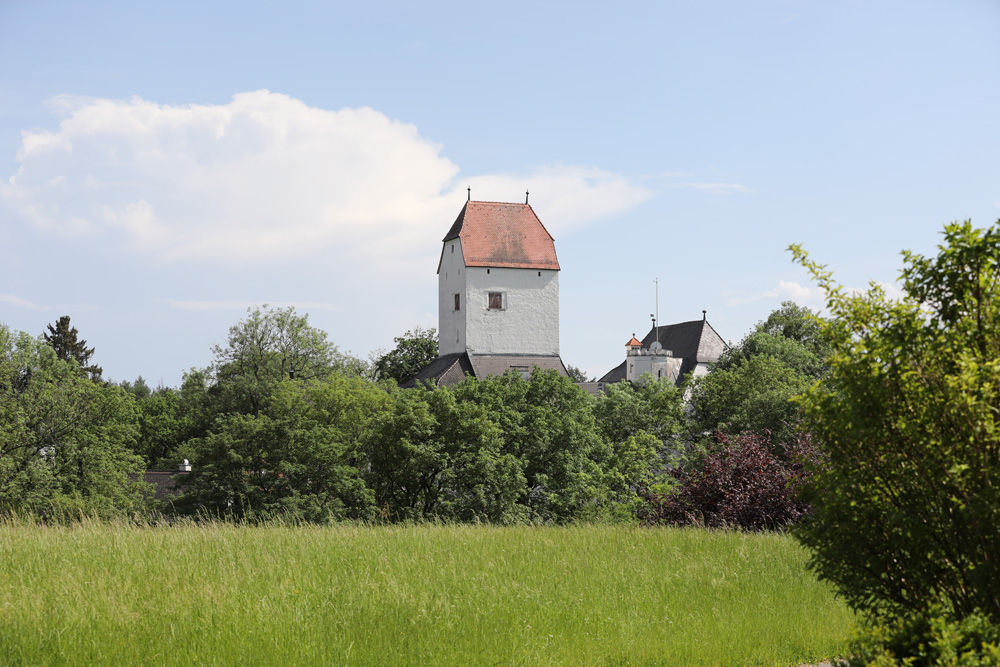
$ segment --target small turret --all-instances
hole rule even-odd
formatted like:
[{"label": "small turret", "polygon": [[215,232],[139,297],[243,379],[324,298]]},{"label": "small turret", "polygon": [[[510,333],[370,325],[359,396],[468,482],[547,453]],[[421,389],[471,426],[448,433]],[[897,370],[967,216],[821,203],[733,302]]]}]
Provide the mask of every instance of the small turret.
[{"label": "small turret", "polygon": [[[668,377],[676,381],[680,370],[681,360],[674,358],[671,350],[664,349],[661,343],[654,339],[646,349],[633,333],[632,339],[626,344],[626,374],[625,379],[631,382],[639,381],[644,375],[649,374],[655,378]],[[654,331],[658,331],[654,324]]]}]

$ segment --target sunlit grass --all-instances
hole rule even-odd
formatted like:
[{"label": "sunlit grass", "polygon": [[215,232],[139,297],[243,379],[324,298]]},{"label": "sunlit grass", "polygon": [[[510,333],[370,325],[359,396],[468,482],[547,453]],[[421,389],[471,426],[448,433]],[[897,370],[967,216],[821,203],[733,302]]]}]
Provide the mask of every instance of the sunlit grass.
[{"label": "sunlit grass", "polygon": [[849,610],[803,569],[807,556],[789,536],[608,526],[541,527],[437,526],[379,527],[259,527],[218,524],[144,528],[93,522],[67,527],[43,527],[0,522],[0,664],[294,664],[465,665],[793,665],[842,653],[852,619]]}]

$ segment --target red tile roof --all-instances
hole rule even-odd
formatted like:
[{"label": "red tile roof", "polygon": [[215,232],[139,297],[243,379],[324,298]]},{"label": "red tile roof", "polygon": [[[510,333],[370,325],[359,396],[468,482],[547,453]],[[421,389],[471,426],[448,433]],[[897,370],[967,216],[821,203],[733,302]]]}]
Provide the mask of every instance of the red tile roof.
[{"label": "red tile roof", "polygon": [[642,347],[642,343],[638,340],[636,339],[634,335],[628,343],[626,343],[626,347]]},{"label": "red tile roof", "polygon": [[529,204],[468,201],[443,241],[460,238],[466,266],[544,269],[560,270],[554,246],[554,241]]}]

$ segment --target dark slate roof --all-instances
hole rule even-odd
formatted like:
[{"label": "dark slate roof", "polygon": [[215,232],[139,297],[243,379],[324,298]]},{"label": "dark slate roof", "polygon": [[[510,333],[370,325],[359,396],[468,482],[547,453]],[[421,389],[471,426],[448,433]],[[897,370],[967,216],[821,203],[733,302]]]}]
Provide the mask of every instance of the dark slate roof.
[{"label": "dark slate roof", "polygon": [[464,379],[466,373],[475,375],[467,353],[454,353],[438,357],[413,377],[400,386],[404,388],[414,387],[427,381],[431,381],[435,384],[441,384],[448,385],[457,383]]},{"label": "dark slate roof", "polygon": [[553,369],[565,376],[569,376],[560,356],[533,356],[506,354],[488,355],[470,355],[466,353],[454,353],[437,358],[412,378],[400,386],[404,388],[410,388],[431,380],[436,385],[453,385],[465,379],[466,374],[476,377],[484,377],[494,375],[501,375],[511,369],[529,374],[535,367],[545,370]]},{"label": "dark slate roof", "polygon": [[189,473],[185,471],[169,470],[149,470],[144,471],[142,481],[153,485],[152,496],[153,500],[161,500],[178,495],[182,492],[183,478]]},{"label": "dark slate roof", "polygon": [[627,376],[626,365],[626,361],[622,361],[619,365],[607,373],[598,380],[599,383],[611,383],[624,381]]},{"label": "dark slate roof", "polygon": [[713,362],[717,360],[725,348],[725,343],[705,319],[651,328],[642,341],[644,349],[648,349],[649,345],[657,338],[657,331],[659,341],[665,350],[670,350],[674,357],[693,358],[698,362],[703,363]]},{"label": "dark slate roof", "polygon": [[555,370],[564,376],[569,376],[560,356],[537,356],[506,354],[482,355],[470,355],[476,378],[494,375],[501,375],[511,369],[529,373],[536,367],[545,370]]},{"label": "dark slate roof", "polygon": [[560,270],[554,246],[554,241],[529,204],[468,201],[445,237],[444,242],[460,238],[465,266],[520,268]]},{"label": "dark slate roof", "polygon": [[574,383],[579,387],[592,396],[596,396],[603,392],[605,387],[605,382],[580,382]]},{"label": "dark slate roof", "polygon": [[[642,341],[643,349],[648,349],[650,344],[657,338],[665,350],[671,351],[673,356],[683,359],[677,381],[679,386],[688,374],[700,363],[714,363],[728,346],[707,321],[703,319],[675,324],[651,328]],[[624,381],[626,377],[626,360],[600,378],[599,382],[610,383]]]}]

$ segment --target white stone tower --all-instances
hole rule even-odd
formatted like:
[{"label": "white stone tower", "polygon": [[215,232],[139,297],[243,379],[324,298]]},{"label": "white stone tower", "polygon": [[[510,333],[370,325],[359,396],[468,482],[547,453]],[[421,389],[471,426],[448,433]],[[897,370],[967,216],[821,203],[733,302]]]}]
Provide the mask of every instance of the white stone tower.
[{"label": "white stone tower", "polygon": [[466,352],[471,355],[559,356],[559,266],[552,237],[528,204],[468,201],[444,239],[439,269],[439,349],[441,355]]}]

